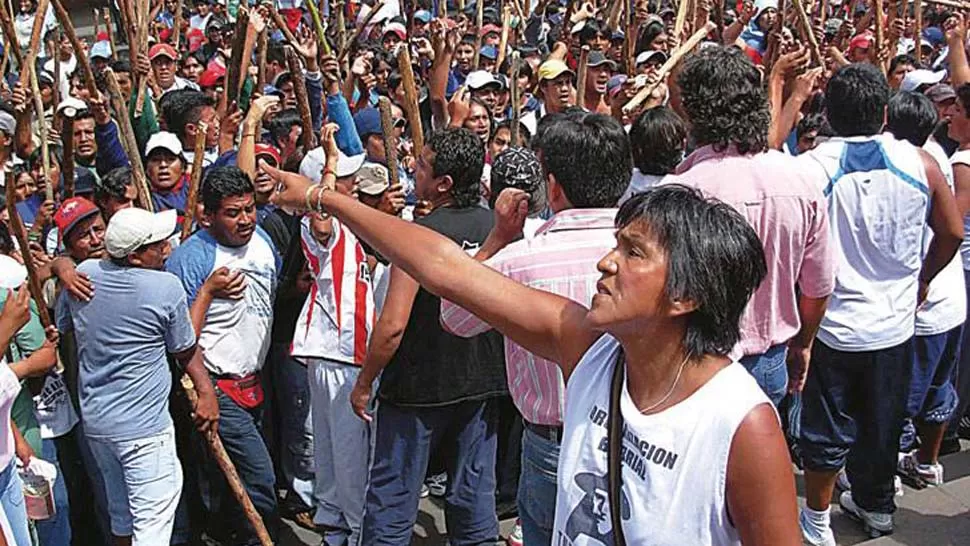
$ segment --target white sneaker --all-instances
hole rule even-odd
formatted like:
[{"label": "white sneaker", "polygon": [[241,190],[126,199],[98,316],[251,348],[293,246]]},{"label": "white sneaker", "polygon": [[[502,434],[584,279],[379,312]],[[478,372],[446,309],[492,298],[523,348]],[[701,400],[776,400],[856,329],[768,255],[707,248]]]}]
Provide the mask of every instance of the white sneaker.
[{"label": "white sneaker", "polygon": [[447,473],[441,473],[430,477],[425,482],[428,486],[430,495],[436,497],[445,497],[447,490]]},{"label": "white sneaker", "polygon": [[915,453],[901,454],[898,464],[897,469],[899,473],[919,479],[931,486],[938,486],[943,484],[944,480],[943,478],[944,470],[942,465],[938,463],[934,464],[923,464],[918,462]]},{"label": "white sneaker", "polygon": [[835,538],[830,526],[820,526],[810,521],[803,508],[799,515],[799,524],[804,542],[814,546],[836,546]]},{"label": "white sneaker", "polygon": [[507,546],[523,546],[523,537],[521,523],[519,519],[516,519],[515,524],[509,536],[506,541]]},{"label": "white sneaker", "polygon": [[844,491],[840,496],[839,503],[843,510],[846,514],[862,523],[865,531],[872,538],[876,538],[893,533],[893,518],[891,514],[878,513],[866,511],[858,506],[854,501],[850,491]]},{"label": "white sneaker", "polygon": [[[842,491],[851,491],[851,484],[844,469],[841,469],[837,475],[836,487]],[[894,478],[894,494],[898,497],[904,496],[904,491],[901,478],[897,475]]]}]

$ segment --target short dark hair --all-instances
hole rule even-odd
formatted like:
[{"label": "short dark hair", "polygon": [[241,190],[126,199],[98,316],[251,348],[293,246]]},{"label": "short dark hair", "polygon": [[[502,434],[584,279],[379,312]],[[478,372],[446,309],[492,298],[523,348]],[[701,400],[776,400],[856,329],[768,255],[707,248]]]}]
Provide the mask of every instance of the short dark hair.
[{"label": "short dark hair", "polygon": [[203,107],[211,107],[215,105],[214,100],[201,92],[193,89],[182,89],[172,91],[163,95],[163,99],[161,109],[168,130],[176,135],[180,140],[184,139],[187,125],[199,123]]},{"label": "short dark hair", "polygon": [[686,143],[687,127],[681,118],[669,108],[661,106],[644,111],[633,123],[630,129],[630,139],[632,151],[633,163],[642,174],[657,175],[671,174],[683,158]]},{"label": "short dark hair", "polygon": [[901,65],[908,66],[912,66],[918,69],[921,65],[913,55],[907,54],[902,54],[894,57],[890,62],[888,73],[891,74],[895,71],[897,67]]},{"label": "short dark hair", "polygon": [[285,48],[280,44],[272,43],[274,44],[269,44],[266,57],[267,63],[274,62],[284,66],[287,64]]},{"label": "short dark hair", "polygon": [[434,153],[432,172],[435,177],[450,176],[452,180],[451,195],[457,207],[464,208],[475,206],[480,200],[480,187],[485,158],[484,148],[480,138],[469,130],[462,128],[450,128],[432,133],[426,144]]},{"label": "short dark hair", "polygon": [[666,298],[692,301],[698,306],[688,317],[684,343],[686,350],[695,357],[728,354],[740,340],[740,319],[751,296],[766,275],[767,267],[761,241],[749,223],[733,208],[716,199],[706,198],[698,190],[677,184],[654,186],[635,195],[620,207],[615,222],[618,230],[639,222],[666,252],[667,274],[664,291]]},{"label": "short dark hair", "polygon": [[127,187],[133,185],[132,170],[130,166],[123,166],[111,170],[101,178],[100,182],[95,184],[94,191],[94,197],[95,203],[99,204],[104,203],[108,198],[123,199],[125,195]]},{"label": "short dark hair", "polygon": [[965,83],[954,89],[957,95],[957,99],[960,101],[961,105],[967,113],[967,117],[970,117],[970,83]]},{"label": "short dark hair", "polygon": [[585,45],[591,40],[598,36],[603,36],[610,40],[612,36],[612,32],[606,22],[598,19],[587,19],[584,24],[583,28],[579,32],[579,40],[581,45]]},{"label": "short dark hair", "polygon": [[274,144],[279,148],[283,140],[289,135],[291,128],[295,125],[300,125],[302,128],[302,119],[297,109],[291,108],[279,112],[265,125],[270,134]]},{"label": "short dark hair", "polygon": [[562,115],[541,130],[533,140],[533,146],[539,154],[545,173],[553,175],[571,204],[578,208],[614,208],[629,184],[632,173],[632,163],[629,139],[622,125],[615,119],[607,115],[584,112],[575,112]]},{"label": "short dark hair", "polygon": [[801,139],[804,135],[813,131],[820,133],[825,123],[824,115],[814,113],[806,116],[799,121],[796,126],[796,139]]},{"label": "short dark hair", "polygon": [[771,120],[767,97],[761,82],[761,75],[751,60],[737,48],[716,46],[706,48],[688,57],[678,78],[677,82],[681,90],[682,105],[691,125],[691,134],[698,146],[712,145],[716,151],[723,151],[733,144],[741,154],[763,152],[767,147],[768,128]]},{"label": "short dark hair", "polygon": [[110,68],[116,73],[132,73],[130,61],[124,59],[120,59],[114,61],[110,63]]},{"label": "short dark hair", "polygon": [[240,196],[255,192],[253,184],[248,175],[237,167],[231,166],[209,168],[204,177],[201,190],[201,197],[205,212],[214,213],[219,210],[225,198]]},{"label": "short dark hair", "polygon": [[886,127],[897,139],[905,140],[917,147],[922,147],[933,132],[939,120],[939,116],[931,100],[923,94],[907,91],[900,91],[893,95],[888,104],[887,122]]},{"label": "short dark hair", "polygon": [[882,130],[886,108],[888,104],[890,91],[886,78],[878,68],[868,63],[855,63],[843,67],[836,71],[829,80],[826,90],[826,117],[836,134],[843,137],[875,135]]}]

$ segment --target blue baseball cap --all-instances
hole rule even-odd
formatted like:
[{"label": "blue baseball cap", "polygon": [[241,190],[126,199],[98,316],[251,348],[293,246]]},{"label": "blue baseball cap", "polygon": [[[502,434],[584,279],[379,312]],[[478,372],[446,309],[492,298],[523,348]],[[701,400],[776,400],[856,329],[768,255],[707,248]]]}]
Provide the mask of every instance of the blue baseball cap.
[{"label": "blue baseball cap", "polygon": [[431,13],[426,10],[419,10],[414,13],[414,19],[423,23],[428,23],[431,21],[432,17]]},{"label": "blue baseball cap", "polygon": [[924,29],[922,33],[922,38],[930,42],[933,46],[937,46],[943,44],[945,40],[944,34],[940,28],[934,27],[930,27]]},{"label": "blue baseball cap", "polygon": [[492,60],[496,60],[498,56],[498,52],[496,46],[485,46],[481,48],[480,52],[480,56]]},{"label": "blue baseball cap", "polygon": [[354,117],[354,121],[358,136],[362,139],[371,134],[383,134],[382,130],[379,109],[370,107],[360,110]]}]

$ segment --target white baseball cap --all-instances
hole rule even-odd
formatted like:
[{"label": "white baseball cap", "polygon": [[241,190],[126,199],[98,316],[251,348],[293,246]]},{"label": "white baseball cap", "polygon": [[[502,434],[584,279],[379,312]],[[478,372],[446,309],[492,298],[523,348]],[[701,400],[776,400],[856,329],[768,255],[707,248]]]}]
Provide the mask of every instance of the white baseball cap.
[{"label": "white baseball cap", "polygon": [[146,210],[138,208],[127,208],[119,211],[112,216],[107,227],[104,244],[108,254],[115,258],[124,258],[143,246],[159,242],[168,238],[175,232],[177,221],[177,214],[174,209],[158,213],[152,213]]},{"label": "white baseball cap", "polygon": [[469,90],[476,91],[490,85],[502,86],[501,82],[495,78],[495,77],[491,72],[482,70],[470,72],[466,78],[465,83]]},{"label": "white baseball cap", "polygon": [[900,90],[905,91],[914,91],[923,85],[933,85],[939,83],[946,77],[946,70],[935,72],[925,69],[917,69],[906,74],[900,85]]},{"label": "white baseball cap", "polygon": [[[322,179],[322,172],[326,162],[326,156],[322,147],[317,147],[306,154],[300,164],[299,173],[308,178],[315,183],[319,183]],[[336,177],[341,178],[354,175],[359,171],[365,160],[365,154],[363,153],[352,156],[345,155],[342,151],[338,150],[338,158],[336,171]]]},{"label": "white baseball cap", "polygon": [[170,151],[174,155],[181,157],[183,153],[183,149],[180,141],[174,133],[162,131],[152,135],[147,142],[145,154],[146,157],[150,156],[153,151],[160,148]]}]

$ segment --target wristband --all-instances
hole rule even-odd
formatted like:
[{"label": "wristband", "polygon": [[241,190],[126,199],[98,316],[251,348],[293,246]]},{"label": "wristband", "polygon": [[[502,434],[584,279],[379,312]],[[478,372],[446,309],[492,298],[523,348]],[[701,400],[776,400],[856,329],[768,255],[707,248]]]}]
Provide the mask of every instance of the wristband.
[{"label": "wristband", "polygon": [[322,200],[323,194],[329,189],[326,185],[320,184],[317,186],[320,188],[317,194],[316,205],[315,211],[320,215],[329,218],[330,214],[325,211],[322,204]]},{"label": "wristband", "polygon": [[316,186],[312,185],[307,188],[305,195],[305,200],[306,210],[311,211],[315,210],[311,204],[311,194],[313,190]]}]

